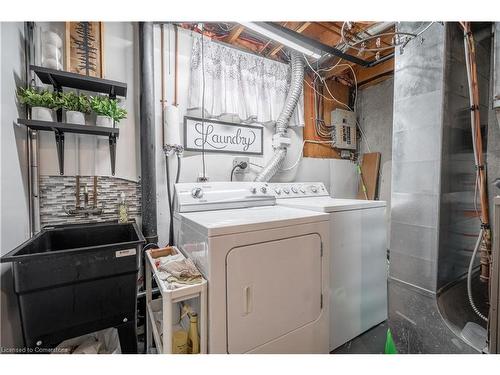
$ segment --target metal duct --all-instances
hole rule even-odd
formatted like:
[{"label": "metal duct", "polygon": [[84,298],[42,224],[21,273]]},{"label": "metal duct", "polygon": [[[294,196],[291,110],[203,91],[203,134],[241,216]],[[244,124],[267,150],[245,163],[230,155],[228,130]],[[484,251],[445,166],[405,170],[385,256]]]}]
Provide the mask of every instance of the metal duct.
[{"label": "metal duct", "polygon": [[153,22],[139,22],[139,31],[140,99],[140,133],[141,155],[141,180],[142,202],[142,232],[148,243],[157,243],[158,239],[157,232],[156,187],[155,152],[154,106],[154,67],[153,58],[154,54],[153,33]]},{"label": "metal duct", "polygon": [[[302,55],[297,52],[291,51],[291,79],[290,88],[285,103],[284,107],[276,123],[275,137],[282,137],[286,136],[288,126],[291,117],[295,109],[303,89],[304,71],[304,63]],[[286,156],[288,146],[283,144],[273,144],[274,151],[274,155],[268,163],[255,178],[255,181],[266,182],[270,180],[277,172],[281,166]]]}]

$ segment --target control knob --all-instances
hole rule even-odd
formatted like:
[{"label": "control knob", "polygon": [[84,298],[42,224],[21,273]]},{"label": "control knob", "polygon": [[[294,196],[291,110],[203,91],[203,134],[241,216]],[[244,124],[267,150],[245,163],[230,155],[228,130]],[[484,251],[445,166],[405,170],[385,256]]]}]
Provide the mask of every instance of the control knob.
[{"label": "control knob", "polygon": [[201,188],[197,187],[198,188],[194,188],[191,192],[193,198],[198,198],[198,199],[203,197],[203,190]]},{"label": "control knob", "polygon": [[289,194],[289,189],[285,187],[284,186],[283,191],[284,193]]},{"label": "control knob", "polygon": [[277,193],[276,194],[280,195],[281,193],[281,189],[280,188],[276,188],[273,190]]},{"label": "control knob", "polygon": [[305,194],[306,193],[306,189],[305,191],[304,187],[301,186],[299,190],[300,190],[301,193]]},{"label": "control knob", "polygon": [[251,186],[250,191],[252,194],[256,194],[257,190],[256,187],[252,187]]},{"label": "control knob", "polygon": [[263,194],[265,194],[267,192],[267,188],[264,186],[262,186],[261,189],[260,189]]},{"label": "control knob", "polygon": [[298,191],[297,187],[293,186],[292,185],[291,189],[293,193],[298,193]]},{"label": "control knob", "polygon": [[314,185],[311,186],[311,190],[313,193],[317,193],[318,192],[318,188]]}]

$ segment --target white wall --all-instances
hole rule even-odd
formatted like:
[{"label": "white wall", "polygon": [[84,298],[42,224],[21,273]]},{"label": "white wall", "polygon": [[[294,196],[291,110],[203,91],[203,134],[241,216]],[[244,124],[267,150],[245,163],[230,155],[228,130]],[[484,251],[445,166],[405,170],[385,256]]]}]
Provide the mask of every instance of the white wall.
[{"label": "white wall", "polygon": [[[138,52],[137,25],[130,22],[105,22],[104,27],[104,55],[105,59],[104,78],[127,83],[128,94],[126,99],[122,102],[128,113],[127,119],[122,120],[119,124],[120,134],[117,143],[116,168],[116,177],[124,178],[137,181],[140,175],[139,142],[139,113]],[[106,137],[65,134],[65,175],[111,175],[111,169],[108,140]],[[42,132],[40,144],[40,175],[59,175],[54,135],[49,132]],[[80,138],[80,151],[78,154],[76,138]],[[60,27],[56,23],[54,27]],[[90,123],[95,119],[89,119]]]},{"label": "white wall", "polygon": [[[1,161],[1,186],[0,190],[1,200],[1,255],[7,253],[29,237],[29,224],[27,192],[27,160],[26,156],[27,140],[27,132],[25,127],[17,125],[16,121],[19,116],[16,100],[16,86],[22,84],[24,80],[24,26],[22,22],[14,23],[1,22],[0,27],[0,75]],[[12,287],[12,272],[9,264],[1,264],[1,347],[7,347],[20,346],[22,343],[16,299]]]},{"label": "white wall", "polygon": [[[155,26],[155,87],[156,105],[155,110],[156,120],[157,152],[157,186],[159,243],[164,244],[168,239],[168,208],[166,192],[165,162],[161,142],[161,101],[160,26]],[[273,180],[277,181],[322,181],[329,187],[329,159],[320,159],[304,158],[295,170],[278,174]],[[191,53],[191,32],[179,29],[178,65],[178,103],[182,119],[186,111],[188,93],[190,64],[189,57]],[[206,173],[211,181],[229,181],[233,158],[238,155],[207,153],[205,157],[206,163]],[[174,51],[175,42],[173,29],[166,25],[164,47],[165,51],[166,99],[168,104],[172,104],[174,96],[174,64],[175,60]],[[202,169],[201,156],[197,153],[185,152],[182,162],[181,182],[195,181]],[[292,145],[289,149],[284,165],[285,167],[293,164],[301,152],[302,138],[302,128],[294,128],[289,131],[292,139]],[[274,130],[270,128],[264,128],[264,155],[260,157],[250,157],[251,162],[260,165],[265,165],[272,155],[271,137]],[[251,172],[243,176],[245,180],[253,180],[260,169],[251,165]],[[172,166],[175,173],[175,161]]]}]

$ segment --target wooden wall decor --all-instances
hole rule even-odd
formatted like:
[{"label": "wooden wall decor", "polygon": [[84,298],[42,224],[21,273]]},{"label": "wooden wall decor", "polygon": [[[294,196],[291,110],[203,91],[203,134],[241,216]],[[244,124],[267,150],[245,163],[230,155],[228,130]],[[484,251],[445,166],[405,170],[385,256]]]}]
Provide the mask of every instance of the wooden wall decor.
[{"label": "wooden wall decor", "polygon": [[104,78],[103,28],[103,22],[85,22],[66,22],[65,44],[66,62],[65,70],[75,73],[96,77]]},{"label": "wooden wall decor", "polygon": [[[316,135],[314,119],[314,91],[308,84],[304,84],[304,108],[305,126],[303,132],[303,139],[325,141],[325,140]],[[304,157],[323,158],[340,158],[340,154],[338,150],[332,148],[327,144],[320,144],[306,143],[304,147]],[[328,87],[334,96],[340,101],[344,103],[348,103],[349,97],[349,88],[346,86],[334,80],[327,80]],[[337,108],[347,109],[345,107],[335,102],[324,99],[323,114],[325,123],[329,124],[331,120],[331,111]],[[311,76],[306,76],[305,78],[310,85],[312,81]]]}]

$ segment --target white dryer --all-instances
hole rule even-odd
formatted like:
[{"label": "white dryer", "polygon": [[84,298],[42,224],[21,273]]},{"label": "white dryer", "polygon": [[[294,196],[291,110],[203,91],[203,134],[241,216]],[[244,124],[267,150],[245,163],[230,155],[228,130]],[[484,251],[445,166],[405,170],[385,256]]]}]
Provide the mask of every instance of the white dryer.
[{"label": "white dryer", "polygon": [[178,247],[195,262],[208,281],[208,353],[329,353],[328,288],[328,265],[329,233],[328,214],[275,205],[275,196],[269,192],[267,183],[235,182],[216,182],[212,183],[181,183],[175,185],[176,201],[175,228]]},{"label": "white dryer", "polygon": [[387,250],[385,210],[387,202],[347,199],[335,199],[330,197],[322,182],[315,183],[273,183],[269,186],[277,198],[278,205],[329,213],[330,221],[330,241],[331,245],[330,258],[330,350],[333,350],[371,328],[387,319]]}]

